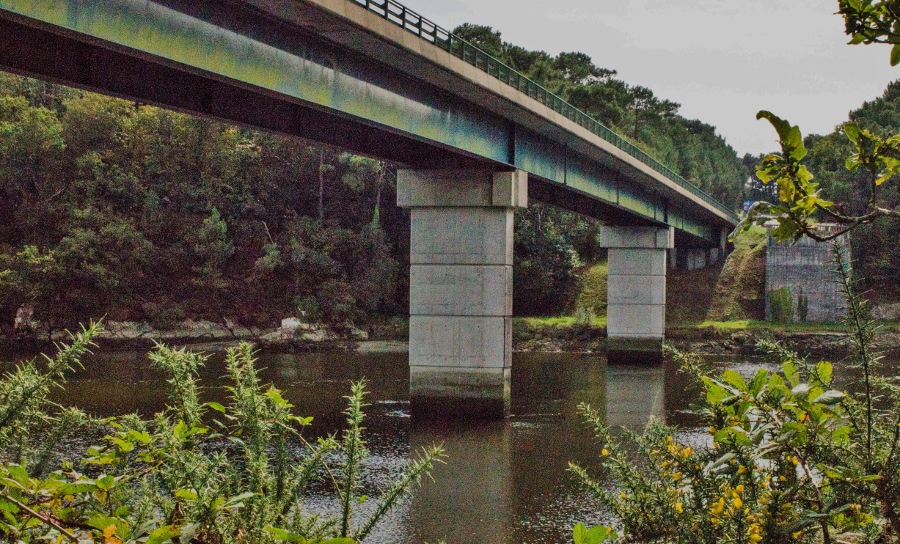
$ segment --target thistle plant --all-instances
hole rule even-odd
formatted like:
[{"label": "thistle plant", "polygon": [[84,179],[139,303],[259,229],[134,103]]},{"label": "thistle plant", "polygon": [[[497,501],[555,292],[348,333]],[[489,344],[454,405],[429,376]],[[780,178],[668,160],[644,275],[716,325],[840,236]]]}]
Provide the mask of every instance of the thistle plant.
[{"label": "thistle plant", "polygon": [[[153,364],[167,372],[170,391],[168,407],[149,422],[131,414],[92,422],[107,433],[102,444],[90,447],[79,464],[67,459],[42,476],[36,464],[19,461],[20,444],[38,443],[48,435],[34,436],[47,422],[69,425],[73,413],[46,401],[48,391],[79,365],[98,327],[92,326],[73,337],[72,345],[63,345],[43,372],[33,362],[25,363],[0,381],[0,413],[4,418],[0,434],[6,455],[0,463],[0,530],[10,542],[52,541],[159,544],[169,542],[212,544],[236,542],[270,543],[286,542],[343,544],[362,541],[382,517],[397,505],[444,456],[440,445],[418,452],[404,474],[379,494],[376,510],[364,519],[354,515],[353,506],[363,499],[359,474],[367,456],[364,437],[365,384],[353,384],[348,398],[347,427],[340,440],[332,436],[309,443],[301,433],[314,419],[293,414],[293,406],[276,387],[261,381],[252,347],[246,343],[226,353],[228,403],[203,402],[198,373],[206,358],[186,350],[157,345],[149,356]],[[342,504],[341,515],[331,518],[318,516],[304,509],[305,492],[314,480],[332,484]]]}]

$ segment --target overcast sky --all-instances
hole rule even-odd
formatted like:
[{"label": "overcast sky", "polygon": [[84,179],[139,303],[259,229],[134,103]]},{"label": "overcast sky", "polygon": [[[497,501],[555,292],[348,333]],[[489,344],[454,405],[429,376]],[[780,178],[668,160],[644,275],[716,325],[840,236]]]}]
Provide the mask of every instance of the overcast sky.
[{"label": "overcast sky", "polygon": [[464,22],[491,26],[500,31],[504,40],[533,50],[543,50],[553,55],[563,51],[580,51],[589,54],[596,65],[617,70],[624,81],[649,87],[656,95],[682,104],[680,114],[712,124],[739,154],[772,151],[777,147],[774,131],[766,121],[755,121],[756,112],[764,108],[799,125],[803,133],[829,133],[846,118],[849,111],[882,94],[888,82],[900,78],[900,67],[890,68],[888,46],[848,46],[835,0],[401,0],[406,6],[448,30]]}]

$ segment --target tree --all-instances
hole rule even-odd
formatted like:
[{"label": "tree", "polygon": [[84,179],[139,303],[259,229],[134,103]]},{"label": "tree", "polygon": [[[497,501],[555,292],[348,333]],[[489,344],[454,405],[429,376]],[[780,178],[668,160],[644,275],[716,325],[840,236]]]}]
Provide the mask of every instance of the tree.
[{"label": "tree", "polygon": [[[849,143],[850,153],[845,162],[845,169],[857,176],[856,187],[866,195],[857,209],[850,208],[848,201],[837,203],[822,196],[819,182],[803,162],[809,152],[798,127],[768,111],[759,111],[757,119],[768,119],[778,134],[781,152],[766,155],[757,169],[757,176],[765,183],[775,182],[778,192],[779,203],[758,202],[751,208],[746,219],[737,227],[746,230],[750,225],[776,221],[779,226],[772,232],[775,237],[782,240],[795,240],[805,236],[822,242],[840,236],[843,232],[823,233],[817,229],[817,223],[822,219],[840,224],[848,230],[873,223],[882,218],[900,218],[900,207],[885,196],[885,190],[900,172],[900,134],[883,135],[862,126],[858,122],[850,121],[841,126],[841,132]],[[894,66],[900,63],[900,4],[895,0],[839,0],[839,12],[845,20],[845,33],[851,37],[850,45],[878,43],[892,44],[890,63]]]}]

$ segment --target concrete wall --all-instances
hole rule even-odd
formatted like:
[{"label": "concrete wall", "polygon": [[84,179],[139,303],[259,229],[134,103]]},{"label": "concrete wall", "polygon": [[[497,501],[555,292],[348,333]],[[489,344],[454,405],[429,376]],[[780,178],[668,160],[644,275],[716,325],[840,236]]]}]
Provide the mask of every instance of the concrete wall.
[{"label": "concrete wall", "polygon": [[[838,321],[845,316],[844,301],[839,283],[839,276],[835,269],[831,242],[820,243],[805,237],[794,244],[778,243],[770,238],[766,253],[766,315],[768,320],[776,320],[780,315],[779,306],[784,305],[784,314],[792,322],[821,322]],[[849,264],[849,235],[843,235],[836,240]],[[789,299],[790,311],[786,306]]]}]

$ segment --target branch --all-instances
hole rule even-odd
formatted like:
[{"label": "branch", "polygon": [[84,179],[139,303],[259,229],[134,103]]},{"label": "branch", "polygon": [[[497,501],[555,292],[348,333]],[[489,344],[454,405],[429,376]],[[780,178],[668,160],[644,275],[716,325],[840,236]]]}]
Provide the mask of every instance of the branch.
[{"label": "branch", "polygon": [[54,521],[54,519],[48,514],[42,514],[35,511],[23,503],[13,498],[7,494],[3,494],[2,498],[14,504],[30,516],[44,523],[48,524],[56,529],[65,536],[72,542],[78,543],[79,539],[73,534]]}]

